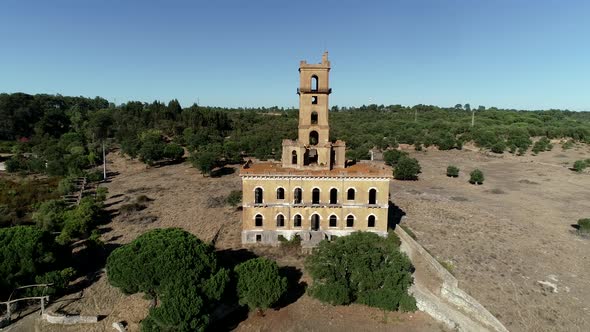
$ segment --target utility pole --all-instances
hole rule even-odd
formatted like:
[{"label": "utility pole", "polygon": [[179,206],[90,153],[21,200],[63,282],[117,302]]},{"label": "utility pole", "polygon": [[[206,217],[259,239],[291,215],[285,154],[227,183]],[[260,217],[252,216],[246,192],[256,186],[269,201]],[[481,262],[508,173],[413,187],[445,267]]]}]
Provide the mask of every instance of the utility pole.
[{"label": "utility pole", "polygon": [[414,120],[414,122],[417,122],[417,109],[415,109]]},{"label": "utility pole", "polygon": [[102,143],[103,161],[103,179],[106,183],[107,176],[106,171],[106,157],[105,148],[105,144],[104,139]]},{"label": "utility pole", "polygon": [[474,118],[475,111],[473,108],[472,113],[471,127],[474,127],[475,117]]}]

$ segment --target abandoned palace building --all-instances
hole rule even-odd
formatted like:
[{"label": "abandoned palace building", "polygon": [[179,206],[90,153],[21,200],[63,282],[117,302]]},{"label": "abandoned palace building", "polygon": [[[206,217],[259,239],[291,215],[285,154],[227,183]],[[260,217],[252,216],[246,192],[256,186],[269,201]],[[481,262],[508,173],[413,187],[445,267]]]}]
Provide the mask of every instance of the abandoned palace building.
[{"label": "abandoned palace building", "polygon": [[298,140],[282,140],[282,162],[247,162],[240,171],[243,191],[242,243],[277,243],[279,234],[290,240],[297,233],[303,241],[312,244],[333,236],[344,236],[356,231],[370,231],[386,236],[391,171],[370,163],[347,164],[345,154],[346,142],[340,141],[331,142],[329,135],[329,79],[330,63],[326,51],[320,64],[309,64],[304,61],[300,62],[299,111]]}]

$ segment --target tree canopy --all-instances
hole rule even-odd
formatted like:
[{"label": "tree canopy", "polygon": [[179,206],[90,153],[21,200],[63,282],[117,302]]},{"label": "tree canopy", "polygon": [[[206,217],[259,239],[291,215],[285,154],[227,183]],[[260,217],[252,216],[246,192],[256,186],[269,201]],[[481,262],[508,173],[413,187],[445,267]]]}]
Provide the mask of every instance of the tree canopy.
[{"label": "tree canopy", "polygon": [[268,308],[278,301],[287,289],[287,278],[279,276],[279,269],[276,262],[261,257],[249,260],[236,266],[235,271],[238,278],[237,289],[239,297],[239,303],[243,305],[247,305],[251,310],[256,309],[263,310]]},{"label": "tree canopy", "polygon": [[322,301],[335,305],[342,305],[356,302],[388,310],[416,310],[415,301],[407,292],[413,280],[412,275],[413,267],[408,257],[399,250],[399,239],[392,233],[386,239],[370,232],[357,232],[347,236],[338,238],[332,242],[323,241],[307,259],[305,265],[314,280],[309,290],[310,295]]}]

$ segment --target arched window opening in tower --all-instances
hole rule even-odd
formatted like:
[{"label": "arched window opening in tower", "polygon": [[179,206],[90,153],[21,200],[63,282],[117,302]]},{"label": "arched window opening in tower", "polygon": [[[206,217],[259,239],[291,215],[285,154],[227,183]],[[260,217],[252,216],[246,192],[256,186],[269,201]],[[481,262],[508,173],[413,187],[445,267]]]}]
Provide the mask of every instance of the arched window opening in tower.
[{"label": "arched window opening in tower", "polygon": [[312,204],[319,204],[320,202],[320,189],[318,188],[314,188],[312,192]]},{"label": "arched window opening in tower", "polygon": [[294,191],[294,204],[301,204],[302,202],[302,189],[300,188],[296,188]]},{"label": "arched window opening in tower", "polygon": [[279,227],[283,227],[285,226],[284,221],[285,220],[283,215],[282,214],[278,214],[280,215],[277,215],[276,220],[276,226]]},{"label": "arched window opening in tower", "polygon": [[318,122],[318,113],[314,111],[311,114],[311,124],[317,124]]},{"label": "arched window opening in tower", "polygon": [[295,165],[298,163],[297,158],[297,151],[293,150],[292,153],[292,164]]},{"label": "arched window opening in tower", "polygon": [[310,165],[317,164],[318,162],[318,155],[317,150],[312,148],[313,149],[306,149],[304,156],[304,165]]},{"label": "arched window opening in tower", "polygon": [[330,204],[337,204],[337,202],[338,190],[336,188],[332,188],[330,191]]},{"label": "arched window opening in tower", "polygon": [[319,136],[318,132],[314,130],[315,131],[311,131],[309,135],[309,139],[310,145],[317,145],[319,141]]},{"label": "arched window opening in tower", "polygon": [[256,188],[255,191],[255,204],[262,204],[263,202],[263,189],[261,188]]},{"label": "arched window opening in tower", "polygon": [[335,215],[331,215],[329,221],[329,227],[337,227],[337,216]]},{"label": "arched window opening in tower", "polygon": [[368,218],[368,227],[370,228],[374,228],[375,226],[375,216],[371,215]]},{"label": "arched window opening in tower", "polygon": [[279,200],[283,200],[285,197],[285,190],[282,188],[278,188],[277,191],[277,199]]},{"label": "arched window opening in tower", "polygon": [[318,97],[316,96],[312,96],[311,99],[311,104],[316,105],[318,102]]},{"label": "arched window opening in tower", "polygon": [[311,81],[310,88],[311,86],[311,91],[318,91],[319,83],[318,77],[316,75],[312,75],[314,76],[311,76]]},{"label": "arched window opening in tower", "polygon": [[376,189],[370,189],[369,192],[369,204],[376,204],[376,196],[377,192]]},{"label": "arched window opening in tower", "polygon": [[353,188],[349,188],[347,192],[347,200],[354,200],[355,198],[355,189]]},{"label": "arched window opening in tower", "polygon": [[311,229],[312,231],[316,231],[319,230],[320,226],[320,216],[317,214],[313,214],[311,218]]},{"label": "arched window opening in tower", "polygon": [[262,215],[258,214],[255,217],[255,227],[262,227],[263,225],[263,219]]},{"label": "arched window opening in tower", "polygon": [[354,227],[354,219],[355,219],[353,215],[349,215],[348,217],[347,215],[346,223],[346,227]]},{"label": "arched window opening in tower", "polygon": [[301,227],[302,223],[302,219],[301,215],[295,215],[294,218],[294,227]]}]

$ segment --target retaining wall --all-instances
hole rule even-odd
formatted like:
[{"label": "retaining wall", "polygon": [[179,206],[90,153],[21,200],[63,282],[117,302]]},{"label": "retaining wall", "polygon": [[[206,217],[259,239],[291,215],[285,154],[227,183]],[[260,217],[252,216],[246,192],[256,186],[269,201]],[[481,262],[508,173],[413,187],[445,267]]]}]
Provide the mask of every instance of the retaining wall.
[{"label": "retaining wall", "polygon": [[42,316],[43,319],[52,324],[62,324],[66,325],[75,324],[98,323],[98,317],[96,316],[64,315],[55,315],[47,313],[43,313]]},{"label": "retaining wall", "polygon": [[[417,242],[411,237],[400,227],[396,227],[395,232],[400,238],[402,242],[402,248],[412,260],[417,259],[421,259],[428,263],[438,278],[442,280],[440,294],[435,294],[456,306],[468,315],[474,321],[499,332],[509,332],[501,322],[476,300],[464,291],[458,287],[458,280],[435,259]],[[449,323],[450,317],[441,317],[440,312],[434,312],[433,317],[444,322],[448,325],[454,325]],[[421,304],[426,307],[434,307],[426,303]],[[453,323],[460,325],[458,321]]]}]

